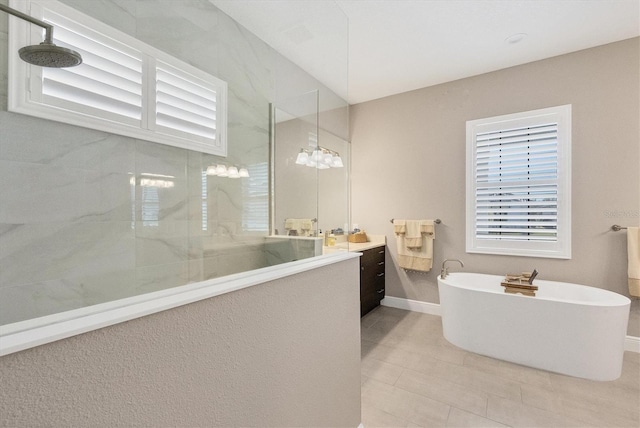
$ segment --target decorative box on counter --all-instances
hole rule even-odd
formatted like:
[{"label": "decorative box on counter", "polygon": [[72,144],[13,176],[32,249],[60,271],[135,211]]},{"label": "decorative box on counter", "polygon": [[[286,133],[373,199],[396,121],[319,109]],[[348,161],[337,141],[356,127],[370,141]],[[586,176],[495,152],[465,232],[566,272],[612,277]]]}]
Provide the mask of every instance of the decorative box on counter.
[{"label": "decorative box on counter", "polygon": [[348,235],[348,242],[353,243],[363,243],[368,242],[368,238],[367,237],[366,232],[362,231]]}]

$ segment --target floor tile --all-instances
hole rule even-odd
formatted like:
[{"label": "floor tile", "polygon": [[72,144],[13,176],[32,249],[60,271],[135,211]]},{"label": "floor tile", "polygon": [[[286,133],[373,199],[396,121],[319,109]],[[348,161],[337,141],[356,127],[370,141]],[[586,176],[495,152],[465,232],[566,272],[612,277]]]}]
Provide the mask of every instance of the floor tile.
[{"label": "floor tile", "polygon": [[481,416],[485,416],[488,396],[483,393],[474,391],[459,385],[440,378],[430,376],[410,370],[405,370],[395,384],[396,387],[448,404]]},{"label": "floor tile", "polygon": [[513,427],[565,427],[564,417],[559,414],[527,406],[521,403],[511,400],[490,395],[488,404],[487,413],[488,418]]},{"label": "floor tile", "polygon": [[[595,407],[624,410],[637,411],[640,405],[640,391],[635,387],[620,386],[619,382],[602,382],[594,381],[556,374],[551,374],[551,378],[554,391],[568,400],[574,400],[588,407]],[[640,384],[640,377],[635,378],[635,384]],[[634,383],[633,379],[628,379],[627,383]]]},{"label": "floor tile", "polygon": [[545,371],[519,365],[472,353],[468,353],[464,360],[464,364],[469,366],[476,367],[483,371],[505,378],[520,382],[547,388],[551,388],[550,374]]},{"label": "floor tile", "polygon": [[533,385],[525,384],[521,385],[522,403],[528,406],[554,412],[561,412],[562,408],[560,398],[560,396],[550,389]]},{"label": "floor tile", "polygon": [[596,426],[607,427],[631,427],[636,428],[640,427],[640,401],[636,401],[636,408],[632,410],[630,409],[619,409],[606,404],[597,405],[592,402],[584,401],[574,397],[564,396],[561,399],[563,414],[572,419]]},{"label": "floor tile", "polygon": [[445,426],[450,407],[444,404],[426,397],[374,380],[370,380],[363,385],[362,400],[362,405],[376,408],[403,420],[422,426]]},{"label": "floor tile", "polygon": [[475,414],[456,408],[452,408],[447,421],[447,427],[463,428],[482,427],[508,427],[508,426]]},{"label": "floor tile", "polygon": [[467,366],[453,364],[441,361],[436,361],[432,365],[420,367],[419,371],[437,377],[442,378],[454,383],[478,391],[495,395],[517,401],[521,401],[521,394],[520,383],[496,376],[478,369]]},{"label": "floor tile", "polygon": [[561,375],[514,364],[465,351],[451,344],[443,337],[440,317],[380,306],[362,319],[362,418],[365,428],[377,426],[420,427],[493,427],[514,426],[579,428],[640,427],[640,354],[625,352],[622,375],[617,381],[598,382]]},{"label": "floor tile", "polygon": [[409,426],[409,422],[371,406],[364,404],[362,406],[362,419],[361,421],[365,428],[389,427],[394,427],[405,428]]},{"label": "floor tile", "polygon": [[403,370],[402,367],[377,360],[373,358],[366,357],[362,360],[361,367],[361,373],[365,376],[390,385],[394,384],[400,376]]},{"label": "floor tile", "polygon": [[423,357],[421,354],[405,350],[397,347],[380,344],[363,340],[362,343],[363,348],[367,348],[368,350],[366,354],[367,357],[372,358],[403,367],[412,369],[419,365]]}]

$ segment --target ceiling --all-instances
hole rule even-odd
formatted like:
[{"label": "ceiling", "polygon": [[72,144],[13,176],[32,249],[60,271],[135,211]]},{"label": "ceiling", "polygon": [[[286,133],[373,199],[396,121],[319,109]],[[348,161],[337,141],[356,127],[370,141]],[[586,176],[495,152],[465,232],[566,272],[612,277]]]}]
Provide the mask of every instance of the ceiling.
[{"label": "ceiling", "polygon": [[[209,0],[222,10],[285,56],[353,104],[530,62],[634,37],[640,36],[640,0]],[[345,71],[348,64],[348,87]]]}]

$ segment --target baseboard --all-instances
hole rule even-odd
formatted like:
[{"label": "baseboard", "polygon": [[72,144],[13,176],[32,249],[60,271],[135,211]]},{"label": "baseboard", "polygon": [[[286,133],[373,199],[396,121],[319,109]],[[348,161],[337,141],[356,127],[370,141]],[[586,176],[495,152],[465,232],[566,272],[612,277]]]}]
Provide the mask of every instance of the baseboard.
[{"label": "baseboard", "polygon": [[626,336],[625,345],[624,347],[625,351],[640,353],[640,337],[630,336]]},{"label": "baseboard", "polygon": [[386,296],[381,302],[381,305],[395,308],[400,309],[429,314],[441,316],[440,305],[433,303],[402,298],[399,298],[390,296]]},{"label": "baseboard", "polygon": [[[423,313],[434,315],[441,316],[441,310],[439,304],[389,296],[387,296],[381,301],[381,305],[389,307]],[[630,336],[626,336],[624,347],[625,351],[640,353],[640,337]]]}]

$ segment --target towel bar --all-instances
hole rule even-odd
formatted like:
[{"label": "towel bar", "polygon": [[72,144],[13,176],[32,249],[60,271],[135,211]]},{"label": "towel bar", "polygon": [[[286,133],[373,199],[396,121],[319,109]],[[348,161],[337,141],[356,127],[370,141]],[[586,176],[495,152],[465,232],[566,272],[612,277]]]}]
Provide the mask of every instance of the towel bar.
[{"label": "towel bar", "polygon": [[[441,224],[441,220],[439,219],[435,219],[434,222],[436,224]],[[394,221],[393,217],[390,221],[392,224]]]},{"label": "towel bar", "polygon": [[626,230],[628,228],[626,227],[620,226],[616,224],[615,223],[612,227],[611,225],[611,230],[614,231]]},{"label": "towel bar", "polygon": [[[314,218],[310,219],[310,220],[315,223],[316,221],[317,223],[317,218]],[[286,222],[288,219],[283,220]]]}]

